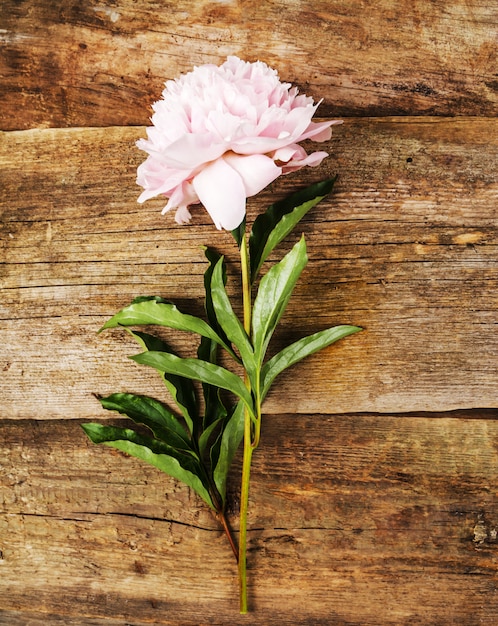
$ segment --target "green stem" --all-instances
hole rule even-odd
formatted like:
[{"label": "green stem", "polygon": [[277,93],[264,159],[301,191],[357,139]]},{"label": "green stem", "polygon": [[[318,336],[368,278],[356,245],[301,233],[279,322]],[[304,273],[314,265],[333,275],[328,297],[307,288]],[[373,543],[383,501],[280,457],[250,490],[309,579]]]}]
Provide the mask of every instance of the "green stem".
[{"label": "green stem", "polygon": [[246,234],[244,233],[241,240],[240,249],[242,281],[243,305],[243,316],[244,328],[248,336],[250,336],[252,320],[251,303],[251,292],[249,260],[248,255]]},{"label": "green stem", "polygon": [[[244,442],[243,463],[241,485],[239,551],[238,563],[239,571],[240,601],[240,614],[247,614],[247,569],[246,565],[247,539],[247,521],[250,473],[253,449],[252,442],[252,427],[249,412],[246,407],[244,411]],[[249,274],[249,262],[247,248],[246,234],[244,233],[241,240],[240,249],[242,280],[244,330],[250,337],[252,319],[251,306],[251,288]],[[247,389],[251,392],[251,384],[247,371],[244,378]]]},{"label": "green stem", "polygon": [[250,472],[251,466],[253,448],[251,444],[251,425],[250,418],[246,410],[245,420],[244,441],[243,466],[242,470],[240,516],[239,551],[238,561],[239,571],[240,599],[240,614],[247,614],[247,569],[246,565],[247,561],[246,557],[247,539],[247,520],[249,493]]}]

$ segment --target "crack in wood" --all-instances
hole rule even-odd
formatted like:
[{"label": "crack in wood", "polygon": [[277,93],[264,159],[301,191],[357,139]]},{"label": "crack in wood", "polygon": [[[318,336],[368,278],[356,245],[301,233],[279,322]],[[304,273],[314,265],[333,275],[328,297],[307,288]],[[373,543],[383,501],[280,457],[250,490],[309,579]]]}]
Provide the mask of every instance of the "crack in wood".
[{"label": "crack in wood", "polygon": [[[93,520],[78,516],[91,516],[97,518],[113,517],[112,516],[156,522],[161,522],[178,525],[187,528],[209,532],[221,532],[221,528],[212,528],[162,517],[149,516],[132,513],[84,511],[76,512],[71,516],[57,515],[53,514],[24,512],[20,512],[11,514],[21,517],[28,517],[44,519],[52,519],[60,521],[75,522],[85,522],[92,523]],[[339,526],[326,526],[312,525],[314,526],[274,527],[256,526],[248,528],[248,533],[269,533],[273,532],[286,533],[278,538],[279,542],[283,540],[287,537],[293,537],[288,533],[304,532],[308,531],[313,532],[318,531],[360,534],[371,531],[375,531],[375,527],[369,528]],[[269,537],[263,541],[270,541],[275,538]],[[234,534],[238,534],[238,529],[233,529]],[[0,549],[0,561],[3,557],[2,553]]]},{"label": "crack in wood", "polygon": [[106,511],[107,512],[89,511],[81,511],[75,512],[70,516],[59,515],[43,513],[31,513],[22,511],[15,514],[24,517],[29,517],[55,519],[60,521],[77,522],[91,522],[93,520],[78,516],[107,517],[121,517],[154,522],[162,522],[172,524],[176,524],[185,527],[210,532],[220,532],[221,528],[211,528],[172,519],[129,513]]}]

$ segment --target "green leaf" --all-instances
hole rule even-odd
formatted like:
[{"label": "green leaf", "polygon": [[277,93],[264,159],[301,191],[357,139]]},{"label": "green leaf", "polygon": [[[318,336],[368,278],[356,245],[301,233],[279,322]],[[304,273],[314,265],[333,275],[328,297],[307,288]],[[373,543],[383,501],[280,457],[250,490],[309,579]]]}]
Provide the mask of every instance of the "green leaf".
[{"label": "green leaf", "polygon": [[231,354],[235,356],[232,350],[204,320],[194,316],[181,313],[174,304],[164,302],[156,298],[146,299],[141,298],[136,300],[128,306],[124,308],[106,322],[99,332],[105,329],[121,326],[131,326],[147,324],[159,325],[182,331],[193,332],[211,339],[215,341],[222,346]]},{"label": "green leaf", "polygon": [[104,409],[116,411],[127,416],[137,423],[144,424],[153,432],[155,437],[173,447],[194,453],[192,447],[185,430],[174,414],[168,411],[166,407],[156,400],[150,397],[128,393],[114,393],[107,397],[99,399]]},{"label": "green leaf", "polygon": [[148,365],[162,372],[176,373],[182,376],[210,384],[229,391],[240,397],[247,407],[254,418],[254,411],[252,399],[249,392],[241,379],[230,371],[215,364],[197,359],[189,358],[180,358],[174,355],[160,352],[146,352],[129,358],[138,363]]},{"label": "green leaf", "polygon": [[[231,344],[218,320],[214,309],[211,287],[212,278],[215,267],[219,262],[222,264],[221,273],[221,281],[224,286],[227,280],[226,267],[222,255],[215,251],[206,247],[204,248],[206,257],[209,261],[209,265],[204,274],[205,300],[205,307],[208,320],[211,326],[223,340],[227,344]],[[203,427],[204,429],[217,420],[225,417],[227,413],[220,396],[220,390],[216,387],[202,382],[202,387],[204,399],[204,412]],[[218,359],[218,345],[208,338],[202,337],[197,353],[199,359],[216,364]]]},{"label": "green leaf", "polygon": [[240,250],[243,236],[245,232],[246,226],[246,219],[244,216],[244,218],[240,225],[235,229],[231,231],[231,233],[235,240]]},{"label": "green leaf", "polygon": [[[220,397],[220,391],[218,387],[206,383],[202,383],[203,394],[204,398],[204,411],[203,428],[206,429],[212,423],[222,418],[226,417],[227,413],[226,409]],[[217,344],[206,338],[202,338],[197,353],[198,359],[216,364],[218,348]]]},{"label": "green leaf", "polygon": [[205,247],[204,249],[206,258],[209,261],[209,265],[204,274],[205,300],[205,307],[207,318],[211,327],[215,330],[225,343],[229,343],[228,339],[225,335],[223,330],[218,321],[214,308],[212,299],[211,286],[212,277],[215,266],[222,260],[222,281],[224,286],[227,280],[226,271],[226,267],[222,255],[212,249]]},{"label": "green leaf", "polygon": [[151,334],[140,331],[133,330],[126,328],[127,332],[136,339],[139,344],[145,349],[148,350],[161,351],[173,353],[172,348],[162,339]]},{"label": "green leaf", "polygon": [[223,280],[223,258],[221,258],[216,265],[212,274],[211,285],[211,289],[212,301],[216,317],[226,336],[230,342],[236,346],[240,354],[246,370],[250,371],[254,370],[254,353],[248,336],[241,322],[233,310],[231,303],[226,292]]},{"label": "green leaf", "polygon": [[204,454],[206,450],[210,440],[218,427],[221,425],[224,420],[224,416],[212,422],[202,433],[199,438],[198,444],[199,448],[199,452],[202,458],[204,458]]},{"label": "green leaf", "polygon": [[306,244],[303,236],[289,253],[278,263],[273,266],[261,280],[253,308],[253,345],[257,362],[262,363],[270,339],[277,324],[284,312],[296,283],[307,262]]},{"label": "green leaf", "polygon": [[181,454],[159,441],[140,435],[133,430],[93,423],[82,424],[82,426],[88,437],[95,443],[103,443],[149,463],[175,479],[181,480],[195,491],[211,508],[215,509],[209,491],[202,478],[204,472],[199,463],[192,458]]},{"label": "green leaf", "polygon": [[230,467],[236,452],[243,438],[244,430],[244,405],[240,401],[236,406],[231,417],[228,419],[224,428],[218,439],[213,446],[211,453],[212,466],[214,467],[213,478],[217,489],[224,504],[226,497],[226,489],[227,479]]},{"label": "green leaf", "polygon": [[341,325],[320,331],[312,335],[303,338],[288,346],[278,353],[263,366],[261,373],[262,399],[266,396],[274,379],[283,371],[306,357],[320,350],[345,337],[361,331],[361,327],[346,325]]},{"label": "green leaf", "polygon": [[[174,374],[162,373],[163,378],[167,388],[181,412],[183,416],[191,434],[194,432],[194,426],[199,420],[199,412],[196,394],[194,386],[191,380]],[[144,332],[126,329],[138,342],[145,350],[163,352],[175,354],[172,348],[161,339]]]},{"label": "green leaf", "polygon": [[167,304],[171,304],[171,302],[159,296],[138,296],[134,298],[130,304],[137,304],[142,302],[153,301],[160,303]]},{"label": "green leaf", "polygon": [[337,177],[335,177],[312,185],[295,193],[281,201],[272,204],[265,213],[261,214],[255,219],[249,239],[251,281],[254,282],[262,265],[272,251],[291,231],[307,212],[331,192]]}]

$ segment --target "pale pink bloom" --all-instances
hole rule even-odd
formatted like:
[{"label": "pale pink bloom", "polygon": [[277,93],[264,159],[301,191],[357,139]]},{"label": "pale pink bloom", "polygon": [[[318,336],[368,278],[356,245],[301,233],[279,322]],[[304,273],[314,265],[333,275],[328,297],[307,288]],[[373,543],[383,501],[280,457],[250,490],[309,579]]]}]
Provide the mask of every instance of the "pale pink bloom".
[{"label": "pale pink bloom", "polygon": [[160,194],[169,199],[162,213],[176,208],[176,221],[182,225],[190,220],[189,206],[200,202],[204,205],[218,229],[234,230],[245,218],[246,198],[255,195],[278,177],[307,165],[316,167],[327,155],[326,151],[309,154],[298,143],[306,139],[325,141],[331,137],[330,126],[341,121],[311,122],[318,105],[310,97],[299,95],[297,88],[279,81],[277,72],[262,62],[245,62],[232,55],[221,66],[203,65],[173,81],[168,81],[161,99],[153,105],[152,127],[147,128],[148,139],[140,139],[136,145],[150,155],[138,168],[137,183],[145,189],[137,201],[142,202]]}]

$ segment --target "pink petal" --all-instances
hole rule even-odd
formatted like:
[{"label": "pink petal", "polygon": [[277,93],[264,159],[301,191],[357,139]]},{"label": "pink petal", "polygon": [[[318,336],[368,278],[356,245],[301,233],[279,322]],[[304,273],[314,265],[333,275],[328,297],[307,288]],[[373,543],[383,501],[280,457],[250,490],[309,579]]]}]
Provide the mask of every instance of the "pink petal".
[{"label": "pink petal", "polygon": [[272,154],[272,158],[276,161],[287,163],[293,159],[300,158],[305,158],[307,155],[306,151],[302,147],[297,144],[291,144],[277,150]]},{"label": "pink petal", "polygon": [[178,185],[169,196],[169,200],[162,212],[164,214],[172,209],[179,209],[182,207],[189,207],[187,205],[199,203],[199,199],[196,194],[191,183],[187,181],[182,184]]},{"label": "pink petal", "polygon": [[175,167],[192,170],[206,162],[212,161],[220,157],[226,151],[226,144],[221,144],[215,142],[211,133],[206,133],[202,134],[187,134],[174,142],[165,149],[160,158],[171,167]]},{"label": "pink petal", "polygon": [[332,131],[331,132],[330,126],[343,123],[343,120],[335,120],[331,121],[321,122],[319,123],[311,122],[305,131],[296,141],[297,142],[302,141],[306,139],[313,138],[314,141],[326,141],[330,139]]},{"label": "pink petal", "polygon": [[290,172],[298,170],[305,166],[309,166],[314,167],[320,164],[324,158],[328,156],[328,152],[318,151],[309,155],[304,158],[296,158],[291,160],[283,166],[283,173],[286,174]]},{"label": "pink petal", "polygon": [[261,136],[257,137],[248,136],[248,137],[237,138],[237,139],[230,142],[230,147],[235,153],[243,155],[259,154],[263,154],[271,152],[289,143],[288,139],[281,139]]},{"label": "pink petal", "polygon": [[191,218],[191,215],[186,206],[180,206],[177,210],[175,216],[175,220],[178,224],[183,225],[189,223]]},{"label": "pink petal", "polygon": [[168,168],[157,160],[149,156],[137,169],[137,184],[141,185],[144,189],[138,200],[139,203],[161,194],[169,196],[175,188],[179,186],[191,173],[187,170],[177,170]]},{"label": "pink petal", "polygon": [[218,229],[233,230],[239,226],[244,218],[246,207],[246,194],[241,176],[229,165],[222,159],[218,159],[203,169],[193,180],[194,190]]},{"label": "pink petal", "polygon": [[244,186],[246,197],[250,197],[258,193],[277,178],[282,173],[282,169],[274,164],[273,159],[264,155],[257,155],[241,156],[234,154],[226,154],[223,158],[240,176]]}]

